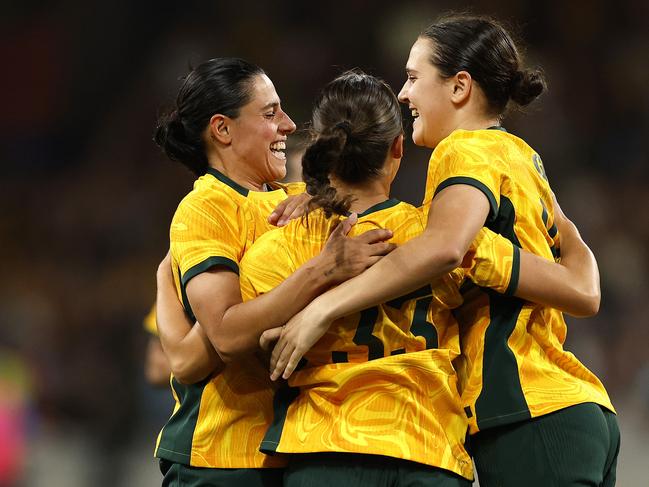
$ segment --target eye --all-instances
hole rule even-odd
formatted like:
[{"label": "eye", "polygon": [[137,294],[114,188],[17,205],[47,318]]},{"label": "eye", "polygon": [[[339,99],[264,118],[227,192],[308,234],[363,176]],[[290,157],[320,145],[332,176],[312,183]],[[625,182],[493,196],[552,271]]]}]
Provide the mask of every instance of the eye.
[{"label": "eye", "polygon": [[264,116],[265,118],[270,120],[274,118],[276,116],[276,112],[274,111],[270,112],[268,112],[264,114]]},{"label": "eye", "polygon": [[407,75],[407,80],[412,82],[413,81],[417,79],[415,76],[411,75]]}]

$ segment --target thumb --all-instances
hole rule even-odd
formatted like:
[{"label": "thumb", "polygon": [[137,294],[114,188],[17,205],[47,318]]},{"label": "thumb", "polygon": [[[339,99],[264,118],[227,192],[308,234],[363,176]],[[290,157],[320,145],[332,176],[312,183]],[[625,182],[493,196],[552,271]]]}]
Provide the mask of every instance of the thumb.
[{"label": "thumb", "polygon": [[265,351],[269,351],[273,343],[278,340],[282,332],[283,327],[277,327],[264,331],[260,337],[259,342],[260,348]]}]

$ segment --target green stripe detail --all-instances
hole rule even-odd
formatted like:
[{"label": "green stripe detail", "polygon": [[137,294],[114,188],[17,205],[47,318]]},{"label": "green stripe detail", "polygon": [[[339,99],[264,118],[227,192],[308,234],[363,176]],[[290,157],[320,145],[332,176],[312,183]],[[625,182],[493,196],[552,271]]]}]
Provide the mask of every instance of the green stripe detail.
[{"label": "green stripe detail", "polygon": [[209,166],[207,173],[213,176],[220,181],[236,191],[245,197],[248,196],[250,190],[240,185],[228,177],[223,174],[219,171]]},{"label": "green stripe detail", "polygon": [[272,454],[276,452],[279,445],[289,406],[299,395],[299,388],[286,386],[278,389],[275,393],[273,401],[274,414],[273,421],[269,427],[261,443],[259,450],[263,453],[268,454]]},{"label": "green stripe detail", "polygon": [[177,463],[190,464],[193,436],[198,420],[201,398],[205,387],[209,382],[209,378],[195,384],[185,385],[180,383],[173,377],[171,383],[180,403],[180,407],[171,417],[163,428],[160,440],[155,456]]},{"label": "green stripe detail", "polygon": [[[206,271],[214,266],[220,265],[225,267],[239,275],[239,269],[238,264],[229,258],[217,256],[212,256],[195,265],[186,272],[181,278],[181,293],[183,304],[187,313],[193,321],[197,320],[191,308],[186,292],[186,284],[194,277]],[[179,268],[179,276],[181,274]]]},{"label": "green stripe detail", "polygon": [[400,203],[400,200],[395,199],[391,198],[380,203],[374,205],[367,209],[363,212],[357,215],[359,219],[361,218],[375,212],[389,208],[393,207]]},{"label": "green stripe detail", "polygon": [[[511,423],[531,417],[522,389],[515,356],[507,342],[515,327],[524,302],[520,299],[499,294],[487,288],[490,299],[490,322],[485,334],[482,373],[482,390],[474,405],[479,430]],[[514,231],[516,217],[513,203],[506,197],[501,195],[500,208],[497,218],[487,226],[492,230],[506,237],[515,244],[514,249],[522,247]],[[515,251],[514,256],[515,260],[510,284],[512,288],[512,281],[518,282],[517,270],[520,266],[520,255]]]},{"label": "green stripe detail", "polygon": [[507,342],[513,331],[522,308],[525,301],[516,298],[504,296],[488,289],[490,297],[490,323],[486,331],[485,336],[482,377],[483,388],[475,404],[478,428],[481,430],[531,418],[530,412],[522,390],[516,359]]},{"label": "green stripe detail", "polygon": [[509,284],[504,294],[508,296],[513,296],[517,289],[519,280],[520,272],[520,248],[513,244],[513,254],[512,271]]},{"label": "green stripe detail", "polygon": [[424,337],[426,342],[426,349],[434,349],[438,348],[438,337],[437,330],[434,325],[427,320],[427,312],[434,296],[429,296],[417,301],[410,330],[413,335]]},{"label": "green stripe detail", "polygon": [[475,187],[485,194],[490,204],[490,212],[486,221],[487,224],[495,220],[499,213],[499,208],[495,197],[490,189],[482,182],[474,178],[461,176],[451,177],[441,182],[436,189],[433,197],[435,196],[444,189],[450,186],[458,184],[463,184]]},{"label": "green stripe detail", "polygon": [[506,133],[507,133],[507,131],[504,127],[499,125],[495,125],[495,126],[488,127],[487,130],[495,130],[502,131]]}]

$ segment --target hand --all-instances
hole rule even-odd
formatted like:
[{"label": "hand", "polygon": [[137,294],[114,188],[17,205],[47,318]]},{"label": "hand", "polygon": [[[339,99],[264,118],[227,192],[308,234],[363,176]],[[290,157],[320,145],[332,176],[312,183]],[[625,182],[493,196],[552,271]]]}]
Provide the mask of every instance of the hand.
[{"label": "hand", "polygon": [[330,235],[323,249],[318,257],[330,284],[338,284],[359,274],[396,248],[396,244],[385,242],[392,237],[392,231],[385,229],[376,229],[368,231],[357,237],[346,237],[350,230],[357,221],[357,216],[354,212],[349,218],[340,222]]},{"label": "hand", "polygon": [[259,345],[262,350],[268,352],[271,350],[271,346],[280,338],[283,328],[283,326],[279,326],[281,327],[272,328],[264,331],[260,337],[259,341]]},{"label": "hand", "polygon": [[[288,379],[295,369],[304,355],[328,330],[330,323],[325,314],[319,312],[316,300],[295,316],[285,325],[281,329],[280,337],[272,352],[270,366],[271,380],[275,381],[280,378]],[[269,334],[268,339],[273,335]]]},{"label": "hand", "polygon": [[279,227],[286,225],[290,220],[298,218],[304,215],[307,205],[311,198],[311,196],[306,193],[302,193],[302,194],[289,196],[279,204],[277,206],[273,211],[268,218],[268,222]]}]

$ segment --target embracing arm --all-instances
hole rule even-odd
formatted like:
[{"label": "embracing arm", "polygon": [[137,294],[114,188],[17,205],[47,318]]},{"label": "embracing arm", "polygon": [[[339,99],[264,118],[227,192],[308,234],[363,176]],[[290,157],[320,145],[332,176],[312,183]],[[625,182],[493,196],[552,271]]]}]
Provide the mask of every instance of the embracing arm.
[{"label": "embracing arm", "polygon": [[598,313],[601,295],[599,273],[596,260],[592,252],[582,239],[577,228],[563,213],[555,199],[555,222],[560,234],[561,256],[560,264],[552,262],[525,251],[521,251],[519,282],[515,295],[524,299],[553,307],[577,317],[588,317]]},{"label": "embracing arm", "polygon": [[172,275],[170,258],[169,253],[159,266],[157,274],[157,295],[156,304],[157,326],[161,344],[169,363],[171,371],[178,381],[184,384],[191,384],[204,379],[219,367],[222,363],[207,337],[202,327],[198,324],[194,325],[186,315],[177,296]]},{"label": "embracing arm", "polygon": [[331,323],[338,318],[351,314],[408,293],[459,266],[469,246],[489,215],[489,202],[484,193],[470,185],[458,184],[443,189],[432,201],[427,225],[424,233],[401,246],[360,275],[319,296],[285,326],[271,356],[271,378],[275,380],[281,376],[288,378],[297,365],[299,360],[326,331]]},{"label": "embracing arm", "polygon": [[444,189],[433,199],[426,228],[422,235],[405,243],[368,270],[317,298],[307,309],[317,308],[325,314],[325,318],[328,322],[400,296],[419,288],[460,265],[470,244],[486,220],[489,210],[489,204],[485,195],[479,190],[471,186],[459,184]]},{"label": "embracing arm", "polygon": [[[187,293],[192,309],[221,358],[226,362],[257,349],[260,336],[264,331],[284,324],[319,294],[332,285],[359,273],[393,249],[394,245],[382,242],[392,235],[388,230],[373,230],[355,238],[349,238],[345,236],[354,221],[345,221],[335,229],[322,252],[308,261],[278,286],[269,292],[242,303],[238,275],[220,268],[214,268],[195,277],[187,283]],[[344,262],[339,261],[341,255],[345,255]]]}]

